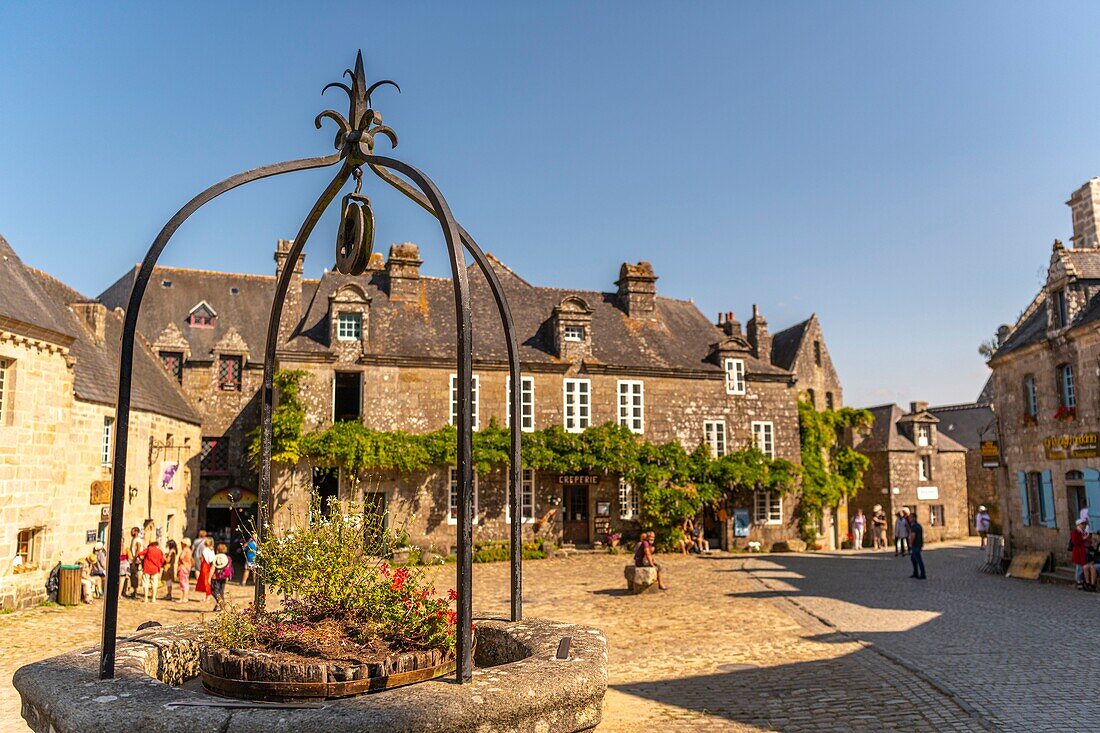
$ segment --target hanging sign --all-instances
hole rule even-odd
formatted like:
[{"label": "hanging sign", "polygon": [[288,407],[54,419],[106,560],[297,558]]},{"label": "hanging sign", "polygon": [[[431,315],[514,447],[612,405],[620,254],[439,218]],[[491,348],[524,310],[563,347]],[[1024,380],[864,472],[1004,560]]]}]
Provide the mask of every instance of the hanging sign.
[{"label": "hanging sign", "polygon": [[984,468],[997,468],[1000,464],[1000,453],[998,441],[981,441],[980,446],[981,461]]},{"label": "hanging sign", "polygon": [[177,461],[163,461],[160,466],[159,481],[159,486],[163,491],[170,492],[177,490],[180,484],[180,463]]},{"label": "hanging sign", "polygon": [[110,504],[111,498],[111,482],[104,480],[91,481],[90,494],[90,504],[95,505]]},{"label": "hanging sign", "polygon": [[1053,436],[1048,437],[1043,441],[1045,457],[1050,460],[1056,460],[1072,458],[1089,458],[1098,456],[1098,434],[1094,432],[1071,435]]},{"label": "hanging sign", "polygon": [[562,474],[557,477],[557,482],[562,485],[597,485],[600,481],[599,475],[566,475]]}]

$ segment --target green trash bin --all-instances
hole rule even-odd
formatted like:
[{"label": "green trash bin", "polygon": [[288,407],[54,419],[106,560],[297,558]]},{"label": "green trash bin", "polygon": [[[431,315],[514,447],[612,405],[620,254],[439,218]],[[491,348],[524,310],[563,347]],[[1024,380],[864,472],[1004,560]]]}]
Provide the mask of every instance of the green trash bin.
[{"label": "green trash bin", "polygon": [[59,575],[59,585],[57,602],[62,605],[71,606],[79,605],[81,601],[81,565],[66,565],[62,564],[60,568]]}]

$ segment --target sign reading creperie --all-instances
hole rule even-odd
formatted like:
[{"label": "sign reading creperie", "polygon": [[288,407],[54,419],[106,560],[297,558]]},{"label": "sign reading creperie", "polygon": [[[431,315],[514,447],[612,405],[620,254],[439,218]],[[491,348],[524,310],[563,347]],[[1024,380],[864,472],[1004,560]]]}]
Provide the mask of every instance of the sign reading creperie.
[{"label": "sign reading creperie", "polygon": [[1053,436],[1044,439],[1044,449],[1046,458],[1052,460],[1075,458],[1089,458],[1098,456],[1098,434],[1094,432],[1071,435]]},{"label": "sign reading creperie", "polygon": [[598,485],[601,478],[597,475],[563,475],[558,475],[557,482],[563,485]]}]

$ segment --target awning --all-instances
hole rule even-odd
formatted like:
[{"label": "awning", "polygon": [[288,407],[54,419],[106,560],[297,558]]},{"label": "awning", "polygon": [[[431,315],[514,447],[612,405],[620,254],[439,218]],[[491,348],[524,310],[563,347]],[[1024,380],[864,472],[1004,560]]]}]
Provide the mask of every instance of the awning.
[{"label": "awning", "polygon": [[230,487],[220,490],[212,495],[206,504],[207,508],[221,508],[248,507],[257,503],[258,499],[257,494],[252,491],[238,487]]}]

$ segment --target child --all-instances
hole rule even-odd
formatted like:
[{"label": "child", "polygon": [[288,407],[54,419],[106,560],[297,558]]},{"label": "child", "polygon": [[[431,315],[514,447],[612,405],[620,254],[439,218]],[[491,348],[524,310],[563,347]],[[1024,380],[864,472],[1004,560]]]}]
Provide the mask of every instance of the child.
[{"label": "child", "polygon": [[227,553],[229,548],[224,544],[218,544],[213,564],[213,574],[211,582],[211,593],[215,600],[217,610],[221,610],[224,600],[224,594],[226,583],[232,576],[232,562]]},{"label": "child", "polygon": [[183,537],[182,542],[182,548],[177,557],[177,577],[181,590],[183,602],[187,602],[188,598],[190,582],[190,575],[194,564],[193,555],[190,538]]}]

